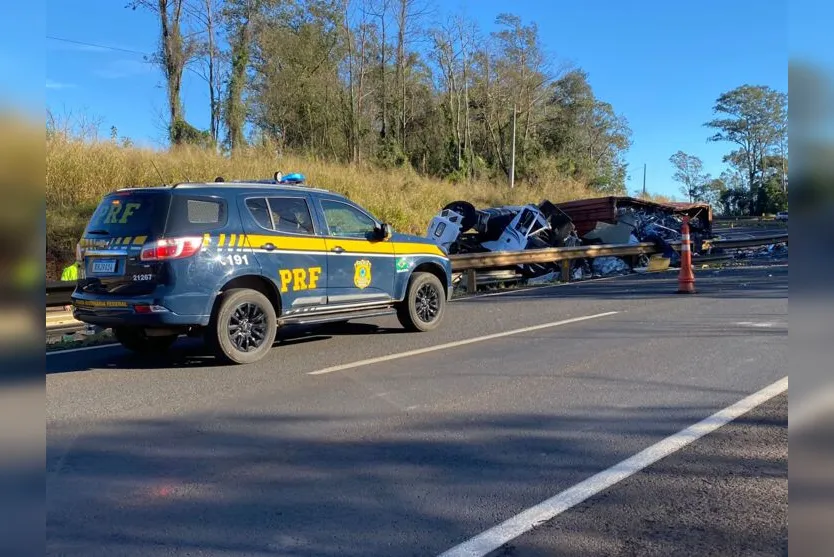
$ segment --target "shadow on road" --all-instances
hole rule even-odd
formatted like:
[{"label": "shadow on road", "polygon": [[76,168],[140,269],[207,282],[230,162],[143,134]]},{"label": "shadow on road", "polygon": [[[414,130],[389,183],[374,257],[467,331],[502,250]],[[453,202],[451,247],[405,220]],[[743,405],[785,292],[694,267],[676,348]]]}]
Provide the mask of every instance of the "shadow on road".
[{"label": "shadow on road", "polygon": [[[433,555],[631,455],[636,444],[645,447],[713,412],[714,408],[655,407],[626,409],[601,408],[581,416],[518,414],[443,416],[417,413],[391,427],[365,428],[376,416],[343,417],[334,413],[312,412],[306,415],[254,414],[245,412],[188,419],[121,422],[52,447],[47,459],[48,493],[47,542],[49,555],[200,555],[367,556]],[[755,477],[765,469],[777,477],[787,479],[787,463],[777,459],[709,454],[682,473],[720,478],[724,474]],[[728,530],[715,533],[722,539],[746,540],[743,520],[730,521]],[[687,494],[670,491],[658,494],[657,505]],[[787,428],[786,421],[756,423],[758,428]]]},{"label": "shadow on road", "polygon": [[[46,375],[78,372],[93,369],[134,369],[201,368],[223,367],[228,364],[219,361],[209,353],[205,344],[201,339],[182,337],[167,352],[160,354],[152,354],[142,355],[129,352],[118,347],[103,349],[99,356],[88,351],[84,358],[75,358],[71,355],[58,356],[47,362]],[[350,322],[321,325],[312,327],[289,326],[280,329],[272,348],[325,341],[337,336],[345,336],[394,335],[406,332],[403,328],[387,328],[371,323],[355,323]]]}]

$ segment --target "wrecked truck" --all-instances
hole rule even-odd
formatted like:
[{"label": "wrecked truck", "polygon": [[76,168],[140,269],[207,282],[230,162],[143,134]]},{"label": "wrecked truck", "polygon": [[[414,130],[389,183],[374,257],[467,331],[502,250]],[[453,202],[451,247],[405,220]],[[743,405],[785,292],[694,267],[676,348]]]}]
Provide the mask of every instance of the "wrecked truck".
[{"label": "wrecked truck", "polygon": [[693,251],[701,251],[703,240],[713,238],[712,225],[713,216],[711,206],[706,203],[661,203],[625,196],[609,196],[559,203],[554,205],[570,218],[576,228],[577,234],[590,243],[619,243],[602,241],[610,238],[605,233],[593,232],[616,226],[623,234],[627,230],[639,240],[645,242],[660,239],[668,242],[680,240],[683,216],[689,216],[690,235],[693,242]]},{"label": "wrecked truck", "polygon": [[[538,205],[509,206],[477,209],[470,202],[456,201],[447,205],[430,222],[426,235],[449,254],[486,252],[493,251],[517,251],[578,244],[578,238],[571,240],[570,236],[573,232],[573,226],[569,218],[548,201]],[[533,277],[551,271],[553,264],[525,264],[517,266],[523,276]]]},{"label": "wrecked truck", "polygon": [[[540,248],[598,244],[623,244],[643,242],[654,242],[665,256],[673,260],[679,256],[669,243],[681,240],[681,227],[683,215],[689,216],[693,251],[699,253],[704,240],[712,237],[712,209],[706,203],[660,203],[624,196],[607,196],[554,204],[546,200],[537,205],[508,206],[479,209],[470,203],[462,200],[449,203],[433,218],[428,227],[427,236],[449,254],[495,251],[517,251]],[[574,266],[587,269],[592,273],[605,274],[624,271],[625,261],[607,257],[606,261],[591,262],[577,261]],[[556,264],[524,264],[516,267],[524,277],[537,277],[557,270]]]}]

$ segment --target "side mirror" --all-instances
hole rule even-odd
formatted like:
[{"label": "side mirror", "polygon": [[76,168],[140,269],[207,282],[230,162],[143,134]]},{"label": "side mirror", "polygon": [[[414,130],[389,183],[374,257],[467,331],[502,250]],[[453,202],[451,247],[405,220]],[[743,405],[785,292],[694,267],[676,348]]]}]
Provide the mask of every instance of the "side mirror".
[{"label": "side mirror", "polygon": [[393,235],[393,229],[391,225],[387,223],[383,223],[377,230],[377,235],[380,239],[385,240],[390,239]]}]

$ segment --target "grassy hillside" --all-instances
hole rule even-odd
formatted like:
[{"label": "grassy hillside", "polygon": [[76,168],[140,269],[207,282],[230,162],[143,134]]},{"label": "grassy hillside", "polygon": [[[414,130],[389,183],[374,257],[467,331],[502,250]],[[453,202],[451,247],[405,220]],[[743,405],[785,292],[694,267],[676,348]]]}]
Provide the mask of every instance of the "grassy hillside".
[{"label": "grassy hillside", "polygon": [[87,220],[102,196],[108,192],[121,187],[158,185],[162,182],[213,180],[217,175],[229,179],[268,179],[275,171],[304,173],[310,184],[343,193],[401,232],[424,234],[430,219],[448,202],[459,199],[469,200],[477,206],[489,206],[505,204],[537,203],[544,199],[559,201],[598,195],[580,183],[560,178],[538,186],[518,183],[512,191],[504,184],[482,182],[454,184],[424,177],[405,169],[388,170],[370,167],[355,167],[295,156],[277,156],[256,150],[232,159],[204,150],[189,148],[173,151],[159,151],[122,146],[114,142],[86,142],[57,134],[48,138],[46,164],[47,273],[50,279],[58,278],[62,267],[72,261],[75,245]]}]

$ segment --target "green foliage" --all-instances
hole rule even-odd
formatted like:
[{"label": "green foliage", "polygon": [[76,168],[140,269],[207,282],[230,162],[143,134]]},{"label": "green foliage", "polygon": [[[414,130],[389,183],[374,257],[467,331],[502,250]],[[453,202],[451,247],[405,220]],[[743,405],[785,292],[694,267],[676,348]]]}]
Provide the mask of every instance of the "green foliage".
[{"label": "green foliage", "polygon": [[682,191],[695,199],[699,198],[719,207],[721,213],[729,216],[758,215],[777,212],[787,207],[788,138],[787,133],[787,94],[765,86],[756,86],[745,84],[720,95],[712,108],[718,117],[704,124],[716,132],[707,140],[731,143],[735,148],[723,157],[728,167],[717,180],[701,173],[700,160],[679,151],[670,160],[678,170],[674,178],[683,184]]},{"label": "green foliage", "polygon": [[777,150],[785,157],[787,149],[787,94],[777,91],[765,86],[743,85],[719,96],[713,108],[714,112],[721,116],[704,124],[717,131],[708,140],[734,143],[740,148],[729,155],[730,163],[745,170],[748,188],[753,191],[757,177],[761,178],[764,171],[764,159]]},{"label": "green foliage", "polygon": [[406,168],[410,167],[410,161],[408,155],[404,152],[398,143],[389,139],[380,144],[376,154],[376,160],[379,166],[390,169],[397,168]]},{"label": "green foliage", "polygon": [[721,206],[721,213],[725,216],[743,216],[750,215],[752,206],[750,202],[750,198],[747,191],[742,187],[733,187],[725,190],[719,195],[719,202]]},{"label": "green foliage", "polygon": [[175,145],[190,145],[205,148],[211,148],[215,145],[209,130],[199,130],[184,120],[178,118],[170,128],[170,134],[172,141]]},{"label": "green foliage", "polygon": [[600,191],[607,193],[621,193],[625,191],[626,165],[622,157],[631,145],[631,132],[625,118],[615,113],[611,105],[596,98],[587,79],[587,74],[581,70],[573,70],[554,82],[546,108],[550,116],[542,128],[542,146],[545,152],[555,154],[560,163],[562,171],[573,177],[586,180]]},{"label": "green foliage", "polygon": [[[458,14],[434,25],[422,0],[301,0],[294,2],[267,0],[213,0],[220,41],[209,48],[191,38],[206,36],[209,3],[190,3],[183,12],[170,7],[184,5],[178,0],[162,11],[154,0],[138,0],[133,3],[155,12],[159,19],[161,47],[157,60],[168,85],[171,143],[210,146],[206,133],[186,123],[180,97],[180,78],[186,63],[220,49],[218,57],[225,65],[222,90],[217,93],[225,147],[236,156],[247,146],[243,130],[249,128],[262,144],[267,138],[277,153],[291,153],[339,162],[370,163],[388,169],[411,169],[425,176],[446,177],[452,184],[487,178],[505,184],[514,165],[516,184],[572,179],[589,183],[599,192],[623,192],[627,168],[623,156],[631,145],[628,122],[609,104],[596,97],[582,69],[554,70],[553,56],[543,46],[537,25],[508,12],[496,15],[496,31],[485,35],[474,21]],[[420,36],[431,38],[431,48],[417,50]],[[210,136],[218,137],[214,119]]]},{"label": "green foliage", "polygon": [[685,153],[679,150],[669,158],[676,170],[673,179],[681,184],[680,190],[684,195],[688,197],[690,202],[706,201],[707,191],[712,181],[710,175],[703,172],[703,163],[699,157]]},{"label": "green foliage", "polygon": [[781,184],[777,177],[773,177],[757,188],[755,207],[755,215],[774,214],[787,209],[788,205],[787,193],[783,190]]}]

